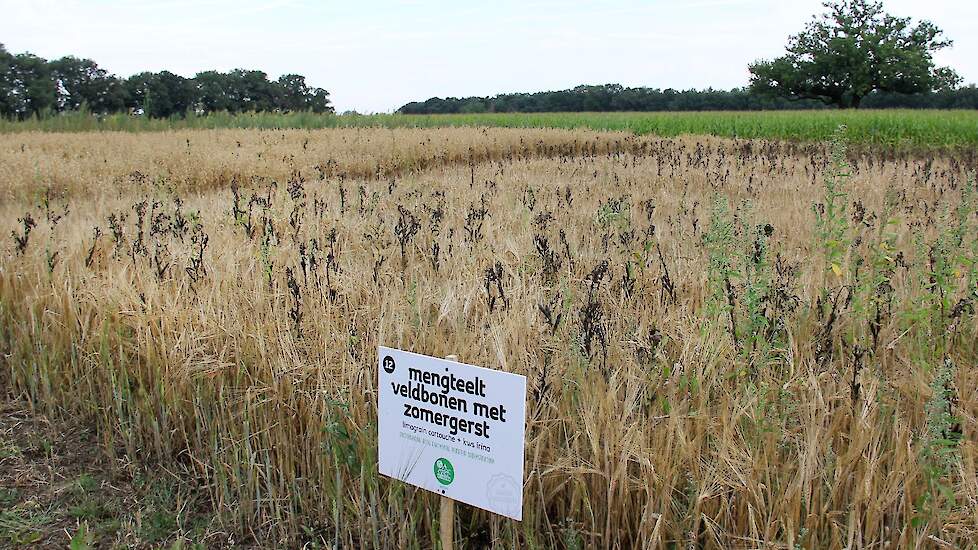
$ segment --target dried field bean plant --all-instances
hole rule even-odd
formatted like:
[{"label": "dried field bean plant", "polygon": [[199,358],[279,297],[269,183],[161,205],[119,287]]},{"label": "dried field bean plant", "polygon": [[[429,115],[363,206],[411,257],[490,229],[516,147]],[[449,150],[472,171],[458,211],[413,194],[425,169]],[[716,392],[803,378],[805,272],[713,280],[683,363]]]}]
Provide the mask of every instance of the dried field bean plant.
[{"label": "dried field bean plant", "polygon": [[978,390],[975,305],[978,300],[978,222],[973,160],[959,156],[847,152],[844,130],[820,145],[685,137],[665,139],[585,131],[454,128],[425,130],[341,129],[308,131],[194,130],[145,134],[11,134],[0,136],[0,358],[4,387],[53,417],[80,417],[96,426],[103,452],[145,469],[159,464],[196,482],[232,540],[296,546],[321,540],[345,548],[426,548],[438,529],[433,496],[377,475],[375,349],[384,344],[526,374],[529,383],[524,522],[516,524],[467,507],[459,510],[455,533],[465,547],[578,548],[685,548],[966,547],[978,539]]}]

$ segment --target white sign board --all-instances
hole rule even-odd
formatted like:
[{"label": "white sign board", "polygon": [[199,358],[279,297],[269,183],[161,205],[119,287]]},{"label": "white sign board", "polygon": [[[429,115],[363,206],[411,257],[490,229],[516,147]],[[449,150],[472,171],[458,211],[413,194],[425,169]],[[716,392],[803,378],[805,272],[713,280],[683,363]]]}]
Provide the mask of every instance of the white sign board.
[{"label": "white sign board", "polygon": [[518,520],[522,520],[526,378],[523,376],[389,348],[378,347],[378,405],[379,473],[450,498]]}]

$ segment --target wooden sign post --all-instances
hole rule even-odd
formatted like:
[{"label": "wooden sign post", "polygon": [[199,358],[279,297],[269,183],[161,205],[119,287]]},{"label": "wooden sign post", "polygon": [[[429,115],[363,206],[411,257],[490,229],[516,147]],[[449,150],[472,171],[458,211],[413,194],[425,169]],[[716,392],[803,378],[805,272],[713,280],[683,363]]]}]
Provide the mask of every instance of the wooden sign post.
[{"label": "wooden sign post", "polygon": [[[454,519],[455,511],[455,500],[443,495],[440,498],[440,512],[439,516],[440,536],[442,550],[453,550]],[[458,355],[451,354],[445,357],[446,360],[458,362]]]},{"label": "wooden sign post", "polygon": [[440,496],[440,515],[439,519],[440,525],[440,537],[442,550],[453,550],[453,539],[454,515],[455,501],[450,498],[445,496]]}]

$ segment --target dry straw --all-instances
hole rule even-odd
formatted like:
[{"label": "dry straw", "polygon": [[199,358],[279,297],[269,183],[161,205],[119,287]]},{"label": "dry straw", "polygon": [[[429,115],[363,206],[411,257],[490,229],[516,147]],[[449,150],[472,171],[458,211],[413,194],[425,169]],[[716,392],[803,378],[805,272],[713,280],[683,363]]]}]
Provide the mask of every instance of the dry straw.
[{"label": "dry straw", "polygon": [[300,545],[311,531],[341,547],[424,548],[437,528],[432,496],[376,475],[375,354],[378,343],[436,355],[464,352],[466,361],[526,374],[529,379],[525,522],[517,524],[460,509],[455,527],[459,544],[565,548],[756,547],[965,547],[978,537],[975,364],[976,205],[966,167],[951,159],[847,158],[840,136],[835,148],[713,139],[652,139],[584,131],[469,129],[432,130],[190,131],[149,134],[17,134],[0,136],[0,233],[9,236],[0,253],[0,341],[6,386],[48,413],[78,415],[96,423],[105,451],[149,466],[159,462],[195,477],[231,530],[272,543]]}]

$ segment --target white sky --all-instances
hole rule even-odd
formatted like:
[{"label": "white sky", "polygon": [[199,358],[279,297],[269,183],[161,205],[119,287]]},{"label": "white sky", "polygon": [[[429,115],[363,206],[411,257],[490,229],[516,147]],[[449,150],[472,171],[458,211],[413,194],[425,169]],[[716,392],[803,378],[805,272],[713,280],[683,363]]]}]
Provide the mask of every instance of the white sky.
[{"label": "white sky", "polygon": [[[69,54],[93,59],[111,72],[124,77],[145,70],[168,70],[189,77],[201,70],[260,69],[273,78],[285,73],[304,74],[309,84],[328,89],[338,111],[382,112],[394,110],[408,101],[451,96],[492,95],[502,92],[553,90],[584,84],[621,83],[627,86],[727,89],[747,84],[749,61],[781,55],[788,36],[800,30],[811,16],[822,11],[821,0],[677,0],[582,2],[567,0],[424,1],[420,0],[339,2],[323,0],[184,0],[169,2],[157,0],[0,0],[0,41],[13,53],[28,51],[49,59]],[[883,0],[887,10],[895,15],[930,19],[956,44],[937,55],[939,64],[952,66],[969,83],[978,82],[978,2],[963,0]]]}]

